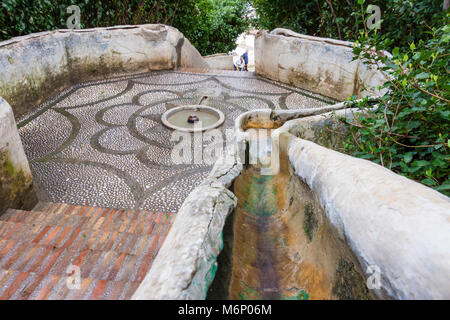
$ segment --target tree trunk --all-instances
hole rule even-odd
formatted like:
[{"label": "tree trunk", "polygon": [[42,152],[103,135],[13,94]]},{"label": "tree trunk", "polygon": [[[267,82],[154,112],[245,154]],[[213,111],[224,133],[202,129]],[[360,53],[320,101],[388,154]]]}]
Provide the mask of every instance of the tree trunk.
[{"label": "tree trunk", "polygon": [[444,0],[443,5],[443,10],[446,11],[447,11],[448,7],[449,9],[450,4],[450,0]]}]

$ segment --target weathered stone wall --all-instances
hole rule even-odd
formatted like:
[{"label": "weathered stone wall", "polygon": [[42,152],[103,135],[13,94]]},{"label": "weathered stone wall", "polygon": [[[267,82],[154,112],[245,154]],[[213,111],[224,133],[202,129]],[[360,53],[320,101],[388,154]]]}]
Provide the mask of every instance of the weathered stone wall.
[{"label": "weathered stone wall", "polygon": [[208,69],[208,65],[199,53],[181,33],[175,28],[163,25],[140,25],[136,26],[123,26],[78,30],[60,30],[38,33],[11,39],[0,43],[0,95],[9,102],[17,118],[65,87],[84,81],[105,78],[113,74],[121,74],[135,72],[144,72],[155,70],[186,68]]},{"label": "weathered stone wall", "polygon": [[28,162],[24,152],[23,147],[17,129],[12,109],[6,101],[0,97],[0,216],[7,208],[24,209],[30,209],[36,204],[36,198],[33,190],[32,177]]},{"label": "weathered stone wall", "polygon": [[[256,73],[262,76],[289,84],[340,100],[345,100],[353,94],[359,97],[379,94],[375,87],[385,82],[382,74],[369,68],[358,60],[352,62],[352,42],[302,35],[286,29],[276,29],[271,32],[263,31],[258,32],[255,39],[255,61]],[[364,87],[369,88],[364,91]]]},{"label": "weathered stone wall", "polygon": [[450,242],[450,199],[436,191],[396,174],[389,170],[369,161],[350,157],[302,139],[292,139],[289,150],[289,156],[297,175],[317,194],[328,218],[358,257],[364,270],[370,266],[380,269],[382,292],[377,293],[381,296],[385,293],[389,296],[400,299],[448,299],[450,295],[450,254],[448,246]]},{"label": "weathered stone wall", "polygon": [[234,69],[233,56],[229,55],[225,53],[218,53],[220,54],[216,54],[203,57],[208,64],[211,69],[222,70],[232,70]]}]

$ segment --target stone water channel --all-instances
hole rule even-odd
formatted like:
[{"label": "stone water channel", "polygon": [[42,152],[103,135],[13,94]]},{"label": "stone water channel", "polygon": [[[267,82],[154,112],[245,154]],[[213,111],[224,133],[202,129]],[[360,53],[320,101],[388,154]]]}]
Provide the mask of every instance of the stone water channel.
[{"label": "stone water channel", "polygon": [[317,200],[309,188],[294,174],[288,160],[282,153],[279,173],[270,174],[271,140],[271,132],[280,125],[272,122],[272,127],[252,128],[245,130],[251,132],[246,161],[252,164],[245,165],[241,173],[234,182],[232,189],[238,200],[237,207],[227,220],[224,230],[224,249],[218,259],[219,267],[214,281],[209,290],[208,299],[258,300],[263,299],[301,300],[344,299],[374,299],[373,295],[367,288],[360,265],[346,244],[340,240],[326,218]]}]

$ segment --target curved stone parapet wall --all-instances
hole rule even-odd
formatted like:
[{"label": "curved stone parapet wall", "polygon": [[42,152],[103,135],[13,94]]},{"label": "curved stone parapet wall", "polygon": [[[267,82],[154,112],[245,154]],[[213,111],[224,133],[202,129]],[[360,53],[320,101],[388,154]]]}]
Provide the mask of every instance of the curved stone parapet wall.
[{"label": "curved stone parapet wall", "polygon": [[440,193],[399,175],[370,161],[350,157],[302,139],[292,139],[289,149],[289,158],[298,175],[318,197],[331,223],[335,226],[342,238],[346,240],[361,262],[363,269],[372,268],[372,272],[380,270],[382,288],[389,296],[399,299],[448,299],[450,295],[450,254],[448,245],[450,241],[450,199]]},{"label": "curved stone parapet wall", "polygon": [[222,70],[233,70],[234,68],[233,56],[225,53],[220,53],[216,54],[210,55],[203,57],[208,64],[211,69]]},{"label": "curved stone parapet wall", "polygon": [[[296,175],[307,185],[317,198],[328,219],[339,235],[350,247],[358,259],[363,270],[368,272],[367,277],[378,270],[381,277],[381,288],[373,291],[381,298],[410,299],[450,299],[450,252],[448,248],[450,241],[450,198],[430,188],[399,175],[370,161],[355,158],[313,143],[323,140],[323,129],[330,124],[332,113],[324,114],[290,120],[272,132],[272,150],[280,150],[278,157],[288,156]],[[262,127],[267,127],[270,121],[277,118],[289,119],[291,115],[283,111],[271,111],[263,112],[254,111],[243,114],[236,122],[237,135],[242,139],[238,143],[240,155],[245,152],[247,136],[244,131],[246,124],[252,121],[255,128],[260,121]],[[337,116],[352,118],[352,110],[346,109],[333,112]]]},{"label": "curved stone parapet wall", "polygon": [[352,42],[310,36],[299,34],[287,29],[278,28],[271,32],[263,31],[258,32],[255,39],[255,65],[257,74],[268,78],[286,83],[342,101],[355,94],[358,98],[369,95],[378,95],[379,93],[376,87],[382,85],[385,80],[384,76],[378,71],[372,69],[358,60],[352,61]]},{"label": "curved stone parapet wall", "polygon": [[115,74],[184,68],[209,69],[208,65],[199,53],[177,29],[164,25],[138,25],[136,26],[117,26],[113,27],[78,30],[60,30],[38,33],[11,39],[0,43],[0,95],[9,102],[17,118],[65,87],[84,81],[100,79]]}]

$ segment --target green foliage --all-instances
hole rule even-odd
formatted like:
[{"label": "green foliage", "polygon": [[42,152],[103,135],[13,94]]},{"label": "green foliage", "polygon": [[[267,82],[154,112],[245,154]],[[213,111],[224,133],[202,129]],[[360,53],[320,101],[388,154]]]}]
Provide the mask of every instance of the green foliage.
[{"label": "green foliage", "polygon": [[353,96],[350,104],[363,112],[356,115],[354,123],[348,124],[351,135],[344,144],[344,149],[353,155],[376,162],[398,173],[427,185],[450,196],[450,169],[449,164],[450,136],[448,130],[450,122],[450,78],[449,73],[450,57],[450,27],[448,23],[450,15],[448,14],[435,24],[441,26],[428,29],[427,40],[412,41],[405,48],[394,47],[391,55],[382,50],[389,50],[396,41],[392,38],[370,30],[362,31],[353,49],[355,57],[385,73],[388,79],[382,88],[386,93],[380,98],[374,101],[366,98],[357,102]]},{"label": "green foliage", "polygon": [[257,14],[257,18],[253,22],[258,28],[271,30],[280,27],[303,33],[314,35],[324,34],[323,27],[325,23],[322,19],[325,16],[319,16],[322,11],[323,3],[321,6],[318,1],[294,0],[251,0],[252,4]]},{"label": "green foliage", "polygon": [[303,225],[303,229],[309,241],[312,241],[313,235],[318,225],[318,221],[314,214],[314,209],[311,203],[307,203],[305,206],[304,217]]},{"label": "green foliage", "polygon": [[[258,28],[271,30],[278,27],[287,28],[300,33],[323,37],[328,37],[352,41],[356,40],[359,35],[359,30],[362,26],[361,14],[358,12],[361,0],[251,0],[258,16],[253,22]],[[443,15],[442,8],[442,0],[370,0],[365,3],[380,6],[382,20],[380,33],[392,37],[395,45],[401,48],[408,46],[415,39],[428,39],[428,27],[438,27],[437,23],[440,23]]]},{"label": "green foliage", "polygon": [[239,34],[247,30],[250,22],[246,19],[248,8],[246,0],[171,0],[167,1],[153,0],[114,0],[106,1],[84,0],[77,1],[63,0],[56,1],[44,0],[2,0],[0,7],[0,41],[13,37],[41,31],[67,28],[66,22],[70,14],[66,11],[68,6],[74,4],[80,7],[82,28],[102,27],[116,25],[156,23],[168,24],[177,28],[195,45],[203,55],[229,51],[234,49],[236,40]]},{"label": "green foliage", "polygon": [[236,40],[240,34],[248,30],[251,22],[245,17],[248,13],[248,6],[246,0],[204,0],[195,2],[199,13],[196,18],[189,21],[184,21],[183,26],[179,28],[184,34],[200,52],[203,55],[213,54],[223,52],[228,52],[234,49]]}]

